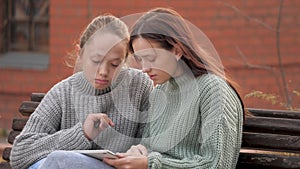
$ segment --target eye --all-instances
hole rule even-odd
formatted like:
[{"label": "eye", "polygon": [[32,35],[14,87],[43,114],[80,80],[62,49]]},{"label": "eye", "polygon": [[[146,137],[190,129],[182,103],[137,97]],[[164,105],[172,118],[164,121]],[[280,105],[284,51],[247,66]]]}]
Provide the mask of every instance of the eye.
[{"label": "eye", "polygon": [[91,60],[94,64],[98,64],[101,63],[99,60]]},{"label": "eye", "polygon": [[120,65],[118,64],[111,63],[112,66],[114,67],[118,67]]},{"label": "eye", "polygon": [[116,60],[115,60],[110,63],[112,67],[118,67],[121,63],[122,62],[118,59]]},{"label": "eye", "polygon": [[154,62],[156,58],[156,56],[154,55],[149,55],[146,57],[149,62]]},{"label": "eye", "polygon": [[139,56],[135,54],[134,53],[134,57],[137,62],[141,62],[142,60],[143,59]]}]

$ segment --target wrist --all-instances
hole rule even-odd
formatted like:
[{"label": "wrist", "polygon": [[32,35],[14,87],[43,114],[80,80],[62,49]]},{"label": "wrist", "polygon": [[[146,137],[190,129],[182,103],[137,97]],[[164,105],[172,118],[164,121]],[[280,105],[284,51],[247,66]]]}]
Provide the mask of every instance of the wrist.
[{"label": "wrist", "polygon": [[83,128],[83,134],[85,137],[86,138],[90,141],[93,141],[93,139],[91,139],[85,131]]}]

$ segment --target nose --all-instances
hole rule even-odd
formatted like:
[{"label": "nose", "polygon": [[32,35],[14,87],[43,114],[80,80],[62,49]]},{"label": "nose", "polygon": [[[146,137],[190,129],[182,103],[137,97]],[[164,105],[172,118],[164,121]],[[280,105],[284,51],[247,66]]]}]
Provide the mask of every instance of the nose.
[{"label": "nose", "polygon": [[146,73],[150,72],[151,68],[150,64],[144,61],[141,62],[142,70],[145,74]]},{"label": "nose", "polygon": [[107,76],[108,74],[108,66],[105,64],[99,64],[98,66],[97,73],[102,76]]}]

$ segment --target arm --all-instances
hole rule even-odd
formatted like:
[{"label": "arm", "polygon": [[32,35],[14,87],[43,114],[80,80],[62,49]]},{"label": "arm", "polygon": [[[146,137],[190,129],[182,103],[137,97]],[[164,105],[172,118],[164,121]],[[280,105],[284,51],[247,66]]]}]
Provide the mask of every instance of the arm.
[{"label": "arm", "polygon": [[61,109],[61,104],[64,100],[61,100],[61,93],[59,93],[59,88],[56,86],[49,91],[34,112],[30,117],[26,125],[20,135],[16,139],[13,145],[11,156],[11,164],[13,168],[26,168],[30,165],[39,160],[45,157],[54,150],[58,150],[87,149],[91,146],[91,142],[86,139],[83,133],[82,124],[78,123],[72,127],[68,129],[60,130],[62,110]]},{"label": "arm", "polygon": [[224,168],[228,169],[235,168],[241,143],[242,123],[242,112],[243,112],[240,101],[234,91],[222,80],[218,78],[210,78],[203,82],[207,84],[205,91],[200,91],[199,104],[201,116],[200,132],[199,130],[198,140],[201,145],[199,153],[193,156],[180,159],[175,159],[169,156],[167,156],[158,152],[153,152],[148,155],[148,168],[201,168],[205,169]]},{"label": "arm", "polygon": [[[139,97],[141,97],[140,108],[139,123],[137,135],[137,138],[141,138],[143,135],[144,130],[147,120],[149,105],[150,107],[149,100],[149,96],[153,88],[153,86],[152,82],[149,78],[149,77],[144,74],[140,72],[141,76],[141,81],[140,85],[142,85],[138,87],[140,91],[143,94]],[[138,144],[139,144],[139,142],[135,143]]]}]

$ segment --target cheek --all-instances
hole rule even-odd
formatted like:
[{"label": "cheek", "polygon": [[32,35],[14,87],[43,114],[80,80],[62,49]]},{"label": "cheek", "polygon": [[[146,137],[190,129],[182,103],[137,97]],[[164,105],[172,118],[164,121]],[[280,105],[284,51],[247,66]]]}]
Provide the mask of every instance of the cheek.
[{"label": "cheek", "polygon": [[157,69],[158,69],[169,74],[173,74],[176,70],[177,66],[177,63],[175,59],[174,60],[172,59],[167,59],[163,60],[162,59],[155,61],[155,64],[154,64],[156,68]]},{"label": "cheek", "polygon": [[98,66],[98,64],[93,63],[90,61],[86,62],[86,64],[84,66],[84,71],[91,73],[96,73]]},{"label": "cheek", "polygon": [[122,67],[122,65],[120,65],[116,68],[111,68],[109,72],[110,76],[112,79],[116,77],[117,77],[117,76],[119,73]]}]

